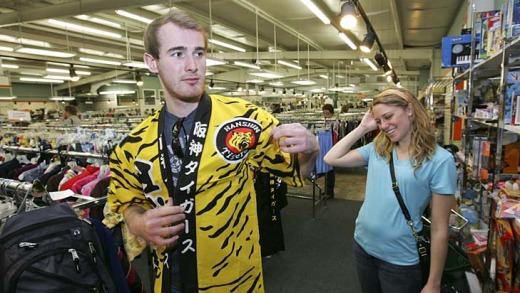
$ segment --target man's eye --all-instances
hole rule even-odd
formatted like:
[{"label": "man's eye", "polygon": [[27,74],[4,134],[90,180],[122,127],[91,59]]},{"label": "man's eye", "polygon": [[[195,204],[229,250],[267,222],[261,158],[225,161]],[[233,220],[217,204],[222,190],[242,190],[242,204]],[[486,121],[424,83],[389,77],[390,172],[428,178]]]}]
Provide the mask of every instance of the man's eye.
[{"label": "man's eye", "polygon": [[182,57],[183,55],[183,53],[181,52],[174,52],[170,55],[173,57]]}]

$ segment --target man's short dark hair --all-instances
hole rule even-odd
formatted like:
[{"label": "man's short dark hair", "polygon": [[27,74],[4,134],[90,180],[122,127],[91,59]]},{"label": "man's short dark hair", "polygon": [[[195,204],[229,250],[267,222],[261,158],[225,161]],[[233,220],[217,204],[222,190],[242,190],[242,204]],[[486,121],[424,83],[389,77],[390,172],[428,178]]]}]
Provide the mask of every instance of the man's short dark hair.
[{"label": "man's short dark hair", "polygon": [[65,106],[64,110],[70,114],[73,115],[77,115],[77,110],[75,106],[71,105],[66,105],[68,106]]},{"label": "man's short dark hair", "polygon": [[334,109],[332,105],[330,104],[325,104],[324,106],[323,104],[322,110],[327,110],[332,114],[334,114]]}]

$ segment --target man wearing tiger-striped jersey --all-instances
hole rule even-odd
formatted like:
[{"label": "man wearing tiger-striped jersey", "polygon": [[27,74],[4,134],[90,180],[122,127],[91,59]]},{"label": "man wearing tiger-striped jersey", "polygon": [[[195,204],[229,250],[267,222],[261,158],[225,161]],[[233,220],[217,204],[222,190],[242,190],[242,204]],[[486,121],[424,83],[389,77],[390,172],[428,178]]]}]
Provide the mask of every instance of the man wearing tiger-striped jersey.
[{"label": "man wearing tiger-striped jersey", "polygon": [[207,95],[204,91],[207,41],[204,31],[194,19],[180,10],[172,9],[169,13],[151,22],[146,29],[144,60],[152,73],[157,74],[165,93],[165,106],[134,129],[114,150],[110,158],[112,176],[108,202],[111,211],[123,215],[124,222],[132,234],[145,240],[153,249],[153,271],[155,275],[154,292],[264,292],[253,176],[249,165],[259,166],[293,186],[303,186],[303,180],[312,171],[319,148],[316,137],[299,123],[279,125],[279,121],[266,111],[241,99]]}]

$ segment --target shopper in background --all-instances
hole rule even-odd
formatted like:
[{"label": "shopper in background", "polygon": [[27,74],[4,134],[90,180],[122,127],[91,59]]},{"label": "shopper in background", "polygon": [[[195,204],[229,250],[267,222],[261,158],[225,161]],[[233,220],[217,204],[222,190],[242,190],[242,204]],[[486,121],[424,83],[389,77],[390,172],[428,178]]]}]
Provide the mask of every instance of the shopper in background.
[{"label": "shopper in background", "polygon": [[66,107],[65,105],[63,116],[62,115],[63,122],[65,126],[76,126],[81,124],[82,122],[80,118],[78,116],[78,112],[76,107],[72,105],[67,105]]},{"label": "shopper in background", "polygon": [[260,167],[293,186],[301,186],[314,167],[319,148],[316,137],[299,123],[279,125],[278,120],[266,111],[253,104],[240,99],[221,96],[210,96],[204,92],[206,67],[207,39],[202,27],[190,16],[179,10],[173,10],[149,23],[144,36],[145,49],[144,60],[152,73],[157,74],[165,93],[165,106],[135,128],[113,151],[110,160],[112,176],[108,199],[109,209],[118,214],[123,214],[124,220],[131,233],[143,239],[152,246],[153,268],[155,279],[155,292],[232,292],[264,292],[253,176],[249,166]]},{"label": "shopper in background", "polygon": [[[325,104],[322,108],[323,117],[325,118],[325,125],[326,129],[330,130],[332,135],[331,136],[332,140],[328,146],[331,147],[337,142],[338,138],[338,134],[339,122],[334,116],[334,107],[330,104]],[[334,198],[335,194],[334,190],[335,186],[335,172],[333,168],[331,170],[325,173],[326,187],[325,189],[327,197],[330,199]],[[326,152],[321,151],[325,154]]]},{"label": "shopper in background", "polygon": [[[345,167],[368,166],[365,199],[356,221],[354,251],[356,259],[358,275],[363,293],[389,292],[440,292],[442,274],[448,248],[448,223],[456,186],[456,174],[453,156],[445,149],[436,144],[434,129],[424,108],[411,92],[405,89],[389,88],[374,97],[371,109],[364,116],[358,127],[338,142],[325,156],[325,161],[331,165]],[[420,265],[415,240],[402,212],[392,187],[389,163],[392,153],[395,166],[395,172],[399,188],[406,206],[410,213],[417,231],[422,229],[421,216],[431,201],[431,263],[429,277],[423,289]],[[351,149],[352,145],[363,136],[377,128],[381,130],[373,142],[356,149]]]}]

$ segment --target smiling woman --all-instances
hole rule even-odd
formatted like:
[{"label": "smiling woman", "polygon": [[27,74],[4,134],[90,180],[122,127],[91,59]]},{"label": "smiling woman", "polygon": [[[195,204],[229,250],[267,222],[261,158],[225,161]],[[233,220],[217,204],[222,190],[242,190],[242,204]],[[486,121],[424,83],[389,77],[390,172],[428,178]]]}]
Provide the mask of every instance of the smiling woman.
[{"label": "smiling woman", "polygon": [[[456,173],[453,157],[448,151],[436,144],[433,126],[425,109],[409,90],[390,87],[374,97],[371,110],[365,114],[359,126],[342,139],[326,154],[324,159],[328,164],[339,167],[347,167],[368,166],[365,199],[356,221],[354,250],[356,257],[358,275],[363,292],[380,292],[388,289],[392,292],[420,292],[424,285],[429,289],[439,288],[448,244],[448,222],[456,188]],[[394,193],[389,164],[390,160],[395,161],[396,181],[404,202],[410,213],[413,223],[414,229],[421,232],[422,226],[421,216],[431,201],[432,221],[437,230],[432,235],[432,247],[436,246],[430,257],[439,261],[431,262],[429,278],[423,279],[416,247],[416,242]],[[376,128],[380,130],[373,142],[356,149],[351,149],[355,142]],[[388,270],[399,273],[386,274]]]}]

